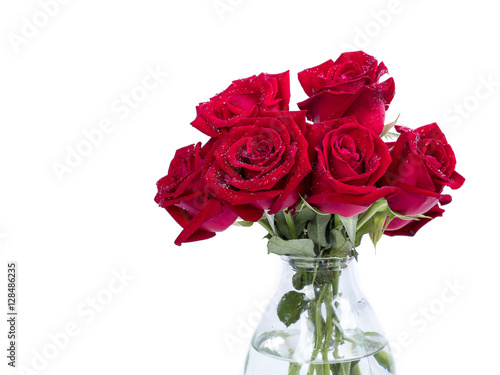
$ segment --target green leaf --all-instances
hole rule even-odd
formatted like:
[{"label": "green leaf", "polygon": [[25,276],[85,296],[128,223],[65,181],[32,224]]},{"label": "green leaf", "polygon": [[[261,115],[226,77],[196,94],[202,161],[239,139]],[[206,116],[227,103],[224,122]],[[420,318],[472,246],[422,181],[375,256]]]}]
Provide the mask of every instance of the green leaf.
[{"label": "green leaf", "polygon": [[307,285],[309,285],[313,283],[315,277],[314,273],[310,272],[306,269],[300,268],[302,267],[297,267],[297,268],[296,272],[292,278],[292,284],[296,290],[301,290]]},{"label": "green leaf", "polygon": [[396,120],[390,123],[385,125],[383,128],[382,132],[380,136],[383,137],[395,126],[400,116],[400,114],[399,114],[396,119]]},{"label": "green leaf", "polygon": [[341,256],[342,257],[347,255],[350,254],[354,247],[352,243],[348,240],[343,244],[343,246],[338,249],[337,250],[335,255]]},{"label": "green leaf", "polygon": [[334,229],[331,231],[331,235],[333,247],[334,251],[335,250],[340,248],[345,244],[346,240],[340,229]]},{"label": "green leaf", "polygon": [[391,373],[393,368],[394,368],[394,363],[392,357],[387,354],[388,353],[382,350],[373,355],[375,356],[374,357],[379,364],[381,366],[386,369],[389,373]]},{"label": "green leaf", "polygon": [[308,207],[304,205],[302,209],[292,218],[294,218],[296,231],[298,236],[300,236],[303,232],[306,227],[308,221],[314,219],[315,215],[314,211],[312,210]]},{"label": "green leaf", "polygon": [[331,231],[332,253],[332,255],[342,257],[350,253],[353,247],[351,242],[346,239],[343,234],[341,229],[335,229]]},{"label": "green leaf", "polygon": [[277,310],[278,316],[280,320],[288,327],[299,320],[302,313],[306,308],[308,303],[306,299],[305,294],[294,291],[290,291],[283,296],[278,305]]},{"label": "green leaf", "polygon": [[327,247],[330,245],[326,237],[327,227],[330,221],[331,215],[316,215],[312,220],[308,222],[307,227],[307,233],[308,237],[316,244],[320,247]]},{"label": "green leaf", "polygon": [[236,221],[233,225],[237,226],[246,227],[251,227],[254,223],[255,222],[247,221]]},{"label": "green leaf", "polygon": [[344,217],[340,215],[338,215],[338,216],[345,228],[350,239],[352,243],[355,243],[356,239],[356,232],[358,216],[356,215],[349,217]]},{"label": "green leaf", "polygon": [[311,239],[306,239],[284,240],[276,236],[272,236],[267,245],[269,253],[274,253],[280,255],[298,256],[307,257],[315,257],[314,247],[314,243]]}]

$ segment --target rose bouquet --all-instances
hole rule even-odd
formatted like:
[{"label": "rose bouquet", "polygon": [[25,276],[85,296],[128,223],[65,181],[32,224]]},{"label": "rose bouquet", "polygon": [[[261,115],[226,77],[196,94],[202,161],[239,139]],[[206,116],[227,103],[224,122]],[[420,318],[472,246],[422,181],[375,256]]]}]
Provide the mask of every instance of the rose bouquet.
[{"label": "rose bouquet", "polygon": [[[375,246],[383,234],[412,236],[424,225],[443,214],[442,206],[451,202],[451,196],[442,193],[446,186],[457,190],[465,179],[455,171],[456,160],[452,149],[436,123],[412,129],[392,123],[385,125],[385,114],[395,94],[394,78],[382,79],[388,72],[386,66],[362,51],[344,53],[337,59],[300,72],[297,77],[308,98],[298,104],[299,110],[289,111],[290,91],[288,71],[280,74],[262,74],[234,81],[227,89],[196,107],[197,116],[191,124],[209,137],[208,141],[177,149],[166,176],[158,181],[155,201],[168,212],[183,229],[175,241],[176,245],[210,238],[234,224],[248,226],[259,222],[267,231],[268,251],[285,257],[293,263],[293,289],[284,294],[274,310],[281,323],[287,328],[305,318],[311,330],[310,350],[304,363],[289,360],[288,374],[295,374],[363,374],[359,360],[349,360],[340,354],[342,347],[351,340],[340,324],[341,318],[336,305],[344,261],[358,256],[356,249],[366,233]],[[380,350],[374,358],[387,373],[393,373],[388,354]],[[311,273],[300,261],[307,258],[317,260]]]}]

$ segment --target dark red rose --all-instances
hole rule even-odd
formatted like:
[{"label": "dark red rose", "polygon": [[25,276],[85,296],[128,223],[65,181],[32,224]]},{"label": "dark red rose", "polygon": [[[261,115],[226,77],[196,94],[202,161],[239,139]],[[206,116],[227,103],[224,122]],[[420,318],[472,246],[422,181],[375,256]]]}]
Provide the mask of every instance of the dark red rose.
[{"label": "dark red rose", "polygon": [[[441,194],[446,185],[455,190],[463,185],[464,179],[455,169],[456,161],[454,153],[436,122],[414,130],[400,126],[396,126],[396,130],[400,133],[398,140],[390,144],[392,163],[381,181],[381,186],[395,186],[400,188],[399,192],[388,199],[389,206],[394,211],[408,216],[424,214],[440,203],[443,205],[451,202],[451,196]],[[388,230],[394,230],[402,228],[406,223],[396,220],[389,224]]]},{"label": "dark red rose", "polygon": [[288,71],[278,74],[269,74],[261,73],[260,75],[234,81],[226,90],[211,98],[209,102],[200,103],[197,107],[197,117],[191,124],[197,129],[211,137],[222,137],[240,120],[244,118],[257,117],[261,112],[271,110],[283,110],[287,111],[289,107],[290,93],[289,72]]},{"label": "dark red rose", "polygon": [[414,236],[417,232],[420,229],[426,224],[432,220],[437,217],[441,217],[445,210],[441,208],[437,204],[428,211],[423,214],[427,217],[416,220],[403,220],[398,218],[394,218],[389,225],[389,227],[383,233],[389,236]]},{"label": "dark red rose", "polygon": [[157,182],[158,193],[155,198],[156,203],[167,210],[170,214],[183,229],[174,244],[180,245],[185,242],[191,242],[210,238],[215,236],[215,232],[223,231],[237,220],[237,214],[219,201],[206,193],[201,174],[204,163],[204,158],[215,142],[211,140],[202,149],[200,144],[187,146],[178,150],[170,164],[168,174]]},{"label": "dark red rose", "polygon": [[298,104],[299,108],[307,111],[308,118],[315,122],[320,122],[349,116],[356,115],[360,123],[373,131],[377,134],[381,134],[384,125],[385,113],[395,94],[394,80],[390,78],[380,83],[379,79],[389,71],[383,63],[379,64],[375,58],[360,51],[343,53],[335,62],[330,60],[316,67],[304,70],[298,76],[303,89],[310,98]]},{"label": "dark red rose", "polygon": [[[373,203],[379,199],[395,193],[400,189],[392,187],[376,188],[375,183],[383,176],[391,162],[390,154],[386,145],[379,136],[367,128],[355,122],[348,122],[343,119],[339,121],[329,121],[315,124],[308,132],[308,140],[310,144],[310,151],[313,146],[317,155],[312,178],[309,197],[307,201],[324,212],[349,217],[364,212]],[[355,121],[355,118],[350,118],[349,121]]]},{"label": "dark red rose", "polygon": [[212,154],[207,157],[207,172],[205,176],[205,183],[211,194],[230,205],[244,220],[257,221],[262,217],[264,210],[269,209],[269,213],[273,214],[283,209],[293,207],[300,197],[303,180],[312,169],[307,154],[307,143],[304,135],[306,130],[305,112],[266,112],[263,117],[242,119],[232,128],[225,137],[217,141]]}]

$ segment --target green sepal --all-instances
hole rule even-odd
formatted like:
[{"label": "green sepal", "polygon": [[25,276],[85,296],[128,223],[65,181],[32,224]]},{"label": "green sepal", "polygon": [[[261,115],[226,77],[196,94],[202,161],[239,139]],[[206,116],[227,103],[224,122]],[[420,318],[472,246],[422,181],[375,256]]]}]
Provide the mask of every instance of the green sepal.
[{"label": "green sepal", "polygon": [[378,242],[381,238],[385,229],[386,229],[392,218],[383,211],[381,212],[377,212],[373,217],[373,225],[370,230],[369,234],[375,249]]},{"label": "green sepal", "polygon": [[305,207],[303,206],[307,207],[314,212],[319,215],[331,215],[320,210],[319,209],[312,206],[302,197],[301,196],[302,200],[302,206]]},{"label": "green sepal", "polygon": [[232,224],[236,226],[246,227],[250,227],[255,223],[250,221],[246,221],[240,220],[242,221],[236,221],[236,222]]},{"label": "green sepal", "polygon": [[362,238],[365,234],[370,232],[371,231],[374,224],[373,216],[372,216],[360,227],[358,229],[356,235],[356,240],[355,245],[356,247],[360,246]]},{"label": "green sepal", "polygon": [[[388,203],[386,199],[385,198],[381,198],[372,204],[366,211],[359,215],[359,218],[357,223],[357,227],[358,233],[359,233],[361,229],[377,212],[387,210],[388,208]],[[364,232],[368,234],[368,231]]]},{"label": "green sepal", "polygon": [[267,210],[263,212],[265,213],[264,214],[263,218],[267,219],[267,221],[272,231],[270,233],[277,235],[277,231],[275,225],[274,215],[269,214]]},{"label": "green sepal", "polygon": [[267,230],[270,235],[273,236],[275,235],[274,230],[274,228],[270,225],[269,221],[265,218],[263,218],[259,220],[258,223]]},{"label": "green sepal", "polygon": [[[400,114],[399,114],[396,119],[392,122],[384,126],[381,134],[380,137],[383,137],[387,135],[390,131],[396,124],[400,116]],[[392,134],[396,134],[397,133],[390,133]],[[400,136],[399,135],[399,134],[396,135]]]},{"label": "green sepal", "polygon": [[287,224],[284,211],[282,210],[274,214],[274,218],[276,226],[278,233],[279,236],[284,239],[292,239],[291,233]]}]

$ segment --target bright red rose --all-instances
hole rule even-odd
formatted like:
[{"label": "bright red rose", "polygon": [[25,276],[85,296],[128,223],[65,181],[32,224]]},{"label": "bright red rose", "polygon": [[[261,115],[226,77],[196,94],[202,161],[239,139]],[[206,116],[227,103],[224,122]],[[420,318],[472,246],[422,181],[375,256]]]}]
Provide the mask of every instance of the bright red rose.
[{"label": "bright red rose", "polygon": [[[392,210],[405,215],[416,215],[425,214],[439,203],[443,205],[451,202],[451,196],[441,194],[446,185],[455,190],[463,185],[464,179],[455,169],[456,161],[454,153],[436,122],[414,130],[400,126],[396,126],[396,130],[400,133],[398,140],[390,144],[392,163],[381,181],[381,186],[395,186],[400,188],[399,192],[387,200]],[[394,220],[389,225],[388,230],[395,230],[403,228],[407,223],[403,221]]]},{"label": "bright red rose", "polygon": [[296,204],[303,189],[303,180],[312,169],[307,154],[307,143],[305,137],[306,125],[304,112],[266,112],[263,117],[242,119],[232,128],[225,137],[217,141],[212,154],[207,157],[207,171],[204,179],[207,187],[211,194],[230,205],[244,220],[255,221],[259,220],[268,208],[271,215]]},{"label": "bright red rose", "polygon": [[369,206],[380,198],[387,197],[397,192],[399,188],[389,187],[378,188],[374,185],[384,174],[391,163],[390,153],[386,145],[379,136],[367,128],[355,122],[355,117],[347,120],[331,121],[316,124],[308,131],[308,140],[310,145],[316,152],[316,161],[312,178],[309,197],[307,201],[324,212],[349,217],[364,212]]},{"label": "bright red rose", "polygon": [[445,210],[441,208],[437,204],[428,211],[423,214],[427,217],[425,218],[421,218],[418,220],[403,220],[398,218],[394,218],[389,225],[389,227],[383,233],[389,236],[414,236],[420,228],[432,220],[437,217],[441,217]]},{"label": "bright red rose", "polygon": [[155,198],[156,203],[167,210],[170,214],[183,229],[175,241],[176,246],[186,242],[191,242],[211,238],[218,232],[225,230],[237,219],[237,214],[219,201],[206,193],[201,175],[204,158],[215,142],[211,140],[202,149],[200,144],[187,146],[178,150],[170,164],[168,174],[157,182],[158,193]]},{"label": "bright red rose", "polygon": [[298,104],[299,108],[307,111],[308,118],[315,122],[320,122],[349,116],[356,115],[360,124],[366,126],[377,134],[381,134],[384,125],[385,113],[395,94],[394,80],[390,78],[380,83],[379,79],[389,71],[383,63],[379,64],[375,58],[360,51],[343,53],[334,63],[331,59],[318,66],[300,72],[298,76],[303,89],[310,98]]},{"label": "bright red rose", "polygon": [[244,118],[256,117],[264,111],[273,110],[283,110],[287,111],[289,107],[290,93],[289,72],[288,71],[278,74],[269,74],[261,73],[260,75],[234,81],[226,90],[211,98],[209,102],[200,103],[197,107],[197,118],[190,124],[210,137],[222,137],[240,120]]}]

